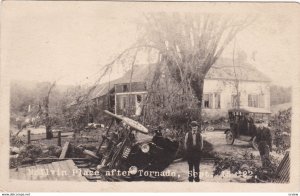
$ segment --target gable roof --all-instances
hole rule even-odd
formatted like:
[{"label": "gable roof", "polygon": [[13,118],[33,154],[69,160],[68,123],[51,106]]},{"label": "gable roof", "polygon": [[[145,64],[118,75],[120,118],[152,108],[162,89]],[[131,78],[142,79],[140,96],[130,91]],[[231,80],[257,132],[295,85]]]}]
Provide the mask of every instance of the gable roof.
[{"label": "gable roof", "polygon": [[[250,64],[246,62],[236,62],[237,65],[235,66],[232,65],[232,60],[228,58],[219,58],[215,64],[211,68],[206,75],[205,79],[214,79],[235,80],[246,81],[267,82],[271,82],[270,78]],[[135,65],[133,70],[131,82],[144,82],[150,80],[153,75],[155,68],[155,64],[150,64],[148,65],[144,64],[142,65]],[[128,71],[124,76],[112,82],[116,83],[130,83],[131,71]]]},{"label": "gable roof", "polygon": [[92,90],[90,95],[90,99],[94,99],[98,97],[100,97],[107,94],[114,86],[113,82],[107,83],[109,82],[101,84],[100,84],[95,87],[96,88]]},{"label": "gable roof", "polygon": [[[258,70],[255,67],[248,63],[236,63],[240,66],[232,66],[232,60],[225,58],[219,58],[215,64],[211,68],[206,75],[205,79],[209,79],[214,80],[216,79],[221,80],[235,80],[237,79],[243,81],[270,82],[271,81],[268,77]],[[115,80],[101,84],[97,85],[90,95],[90,99],[94,99],[105,95],[111,90],[113,89],[115,84],[129,83],[140,82],[145,82],[150,80],[153,76],[156,64],[152,63],[153,64],[144,64],[134,65],[132,73],[130,70],[121,77]]]},{"label": "gable roof", "polygon": [[231,59],[221,58],[217,60],[217,61],[211,68],[208,72],[205,78],[208,79],[214,79],[235,80],[246,81],[267,82],[271,82],[270,78],[268,77],[253,66],[251,64],[244,62],[237,62],[235,63],[239,65],[234,66],[231,64],[233,64]]},{"label": "gable roof", "polygon": [[[150,79],[154,72],[155,66],[155,64],[149,64],[147,65],[144,64],[140,65],[134,65],[133,70],[133,72],[131,72],[131,70],[127,72],[120,78],[113,80],[112,81],[97,85],[95,89],[92,92],[90,96],[91,99],[96,99],[94,98],[100,97],[107,94],[113,88],[115,84],[130,83],[140,82],[144,82]],[[132,73],[132,78],[131,76]]]}]

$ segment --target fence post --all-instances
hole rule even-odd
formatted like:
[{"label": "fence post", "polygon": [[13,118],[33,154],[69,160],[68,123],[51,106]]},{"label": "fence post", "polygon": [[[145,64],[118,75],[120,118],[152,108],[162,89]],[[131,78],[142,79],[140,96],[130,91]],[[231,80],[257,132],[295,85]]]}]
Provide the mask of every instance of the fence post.
[{"label": "fence post", "polygon": [[30,137],[31,131],[32,130],[28,130],[27,133],[27,144],[30,144],[31,140],[31,135]]},{"label": "fence post", "polygon": [[61,131],[58,131],[58,146],[61,146]]}]

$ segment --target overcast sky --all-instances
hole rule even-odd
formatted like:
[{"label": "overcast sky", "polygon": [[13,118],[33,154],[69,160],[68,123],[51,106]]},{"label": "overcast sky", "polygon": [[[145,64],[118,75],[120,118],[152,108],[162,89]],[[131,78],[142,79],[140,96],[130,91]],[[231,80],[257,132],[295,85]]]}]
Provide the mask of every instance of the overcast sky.
[{"label": "overcast sky", "polygon": [[[2,19],[2,59],[3,65],[9,67],[11,79],[24,80],[51,81],[59,79],[60,84],[80,84],[94,79],[98,70],[135,41],[137,36],[136,22],[142,15],[146,11],[172,10],[172,6],[159,4],[144,7],[144,3],[127,3],[127,4],[100,2],[32,2],[5,2]],[[236,39],[237,48],[246,52],[248,56],[248,61],[272,79],[273,83],[286,86],[292,84],[292,79],[298,71],[295,62],[299,62],[299,43],[296,38],[298,32],[299,21],[289,11],[283,12],[278,6],[268,10],[261,6],[255,7],[250,6],[248,10],[255,11],[260,14],[256,22],[239,34]],[[232,56],[232,44],[229,44],[223,56]],[[206,7],[198,3],[199,7],[194,5],[192,11],[200,11]],[[189,11],[189,6],[182,7],[179,11]]]}]

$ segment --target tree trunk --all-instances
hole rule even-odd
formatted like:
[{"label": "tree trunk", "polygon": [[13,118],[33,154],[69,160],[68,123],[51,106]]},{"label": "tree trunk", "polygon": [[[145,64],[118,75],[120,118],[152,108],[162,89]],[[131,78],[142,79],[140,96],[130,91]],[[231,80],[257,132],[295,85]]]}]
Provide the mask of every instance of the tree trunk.
[{"label": "tree trunk", "polygon": [[45,108],[45,118],[46,134],[46,139],[51,139],[53,138],[52,127],[52,119],[50,118],[49,109],[49,100],[50,94],[52,90],[56,83],[57,82],[52,82],[54,83],[50,86],[47,96],[45,98],[45,104],[44,102]]},{"label": "tree trunk", "polygon": [[49,116],[49,111],[48,104],[45,105],[46,114],[45,112],[46,119],[45,117],[46,123],[45,121],[46,133],[46,139],[52,139],[53,137],[51,122],[51,120]]},{"label": "tree trunk", "polygon": [[45,119],[46,135],[46,139],[52,139],[53,137],[51,122],[51,120],[49,116],[49,97],[48,95],[45,99]]},{"label": "tree trunk", "polygon": [[202,122],[202,107],[203,95],[204,81],[204,77],[194,76],[192,80],[191,81],[191,86],[194,92],[194,94],[198,100],[198,103],[197,103],[199,111],[200,116],[199,117],[200,121],[200,125],[199,129],[201,130]]}]

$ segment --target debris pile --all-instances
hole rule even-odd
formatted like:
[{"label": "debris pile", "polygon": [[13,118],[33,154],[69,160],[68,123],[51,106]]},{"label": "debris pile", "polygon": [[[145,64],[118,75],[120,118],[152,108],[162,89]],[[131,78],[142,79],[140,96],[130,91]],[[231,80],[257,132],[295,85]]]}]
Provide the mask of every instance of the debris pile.
[{"label": "debris pile", "polygon": [[19,148],[17,147],[11,147],[10,152],[10,168],[14,168],[19,166],[20,165],[32,163],[37,160],[37,158],[41,156],[43,152],[42,147],[39,145],[37,145],[29,144]]},{"label": "debris pile", "polygon": [[270,162],[268,166],[269,167],[261,167],[257,162],[258,157],[247,151],[241,156],[236,156],[223,158],[219,156],[216,156],[215,163],[214,162],[215,169],[213,173],[214,176],[219,175],[221,175],[223,171],[228,170],[231,172],[229,173],[235,174],[244,178],[247,178],[247,182],[258,183],[266,182],[270,182],[275,179],[276,175],[276,170],[278,167],[280,162],[279,159],[271,155],[270,158]]}]

